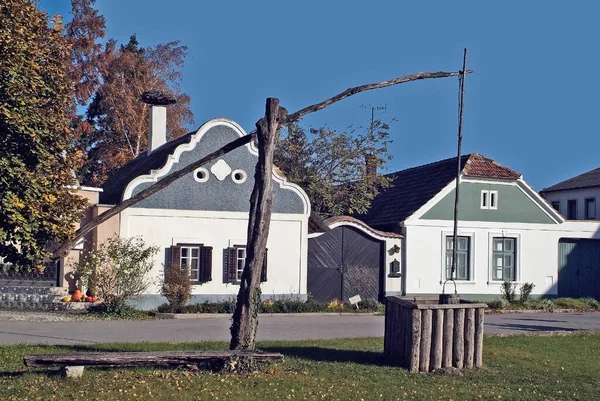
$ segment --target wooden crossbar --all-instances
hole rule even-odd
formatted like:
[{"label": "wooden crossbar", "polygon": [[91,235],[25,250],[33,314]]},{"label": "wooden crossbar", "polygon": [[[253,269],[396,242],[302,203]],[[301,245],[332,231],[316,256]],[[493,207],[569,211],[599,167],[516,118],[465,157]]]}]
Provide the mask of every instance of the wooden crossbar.
[{"label": "wooden crossbar", "polygon": [[163,352],[102,352],[80,353],[60,354],[28,355],[24,357],[24,364],[28,367],[51,367],[84,366],[112,367],[121,366],[178,366],[199,365],[215,362],[225,362],[240,359],[245,359],[260,362],[283,360],[283,355],[279,353],[239,351],[165,351]]}]

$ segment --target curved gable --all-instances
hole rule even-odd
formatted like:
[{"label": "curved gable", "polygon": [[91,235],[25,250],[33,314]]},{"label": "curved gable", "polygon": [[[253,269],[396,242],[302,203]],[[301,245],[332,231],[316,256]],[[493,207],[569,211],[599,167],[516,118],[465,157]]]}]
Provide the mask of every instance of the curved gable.
[{"label": "curved gable", "polygon": [[[187,210],[249,212],[249,201],[254,184],[255,167],[258,160],[258,151],[249,143],[204,166],[205,178],[201,180],[196,179],[193,173],[185,176],[139,203],[134,207],[143,208]],[[242,128],[233,121],[225,119],[213,119],[202,125],[191,137],[190,142],[178,145],[169,156],[164,166],[147,174],[136,177],[126,186],[123,196],[123,200],[130,198],[148,187],[161,178],[190,164],[217,150],[228,143],[246,134]],[[273,173],[273,213],[309,214],[310,204],[307,195],[300,187]],[[234,175],[237,171],[246,176],[245,180],[234,180]]]}]

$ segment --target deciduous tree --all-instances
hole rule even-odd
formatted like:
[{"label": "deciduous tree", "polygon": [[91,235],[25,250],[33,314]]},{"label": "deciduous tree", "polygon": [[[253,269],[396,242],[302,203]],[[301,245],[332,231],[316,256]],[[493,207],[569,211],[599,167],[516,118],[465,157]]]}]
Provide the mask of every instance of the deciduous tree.
[{"label": "deciduous tree", "polygon": [[180,85],[182,76],[181,71],[188,50],[177,41],[150,47],[140,47],[135,35],[132,35],[128,43],[119,47],[114,40],[110,40],[105,47],[105,67],[102,73],[102,82],[88,107],[86,120],[91,126],[91,131],[80,138],[88,159],[86,165],[80,171],[82,181],[92,185],[101,185],[109,175],[147,149],[148,117],[148,105],[140,101],[141,93],[151,89],[157,89],[168,92],[172,92],[177,99],[177,103],[171,106],[167,118],[167,139],[177,138],[187,132],[186,125],[193,123],[193,114],[189,107],[190,97],[181,92]]},{"label": "deciduous tree", "polygon": [[70,112],[73,108],[71,85],[66,67],[69,63],[70,50],[62,32],[59,18],[49,21],[47,14],[38,10],[31,0],[4,0],[0,5],[0,227],[0,255],[16,269],[42,268],[41,260],[46,255],[45,250],[50,243],[66,241],[72,235],[85,202],[66,186],[74,184],[73,169],[77,164],[77,157],[70,147],[73,133],[69,125]]},{"label": "deciduous tree", "polygon": [[[375,119],[368,127],[355,129],[345,132],[340,132],[327,128],[311,129],[309,134],[297,124],[289,125],[277,143],[274,159],[275,165],[282,169],[289,180],[300,185],[307,193],[311,201],[312,210],[325,217],[340,215],[365,213],[380,189],[389,185],[389,179],[375,171],[383,166],[391,158],[387,148],[391,141],[389,137],[389,124]],[[367,171],[367,163],[371,163],[372,171]]]}]

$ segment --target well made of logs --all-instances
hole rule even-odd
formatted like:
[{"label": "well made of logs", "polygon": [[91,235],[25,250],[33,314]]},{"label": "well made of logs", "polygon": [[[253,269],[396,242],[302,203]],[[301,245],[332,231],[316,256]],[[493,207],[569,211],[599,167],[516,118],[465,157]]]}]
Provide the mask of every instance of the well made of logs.
[{"label": "well made of logs", "polygon": [[440,304],[438,299],[406,297],[387,297],[385,320],[384,353],[390,364],[401,366],[413,372],[428,372],[445,368],[469,368],[482,366],[484,319],[484,312],[487,305],[479,303]]}]

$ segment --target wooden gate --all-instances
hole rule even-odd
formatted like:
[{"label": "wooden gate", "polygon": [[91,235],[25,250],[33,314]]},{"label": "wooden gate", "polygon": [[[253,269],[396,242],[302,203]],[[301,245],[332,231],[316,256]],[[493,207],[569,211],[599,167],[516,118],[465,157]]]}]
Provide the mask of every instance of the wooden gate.
[{"label": "wooden gate", "polygon": [[383,241],[374,239],[354,227],[346,226],[340,226],[320,236],[309,240],[308,253],[308,272],[307,283],[308,291],[316,301],[327,302],[333,299],[348,301],[349,297],[360,295],[361,299],[367,299],[382,300],[383,292],[383,269],[384,247]]},{"label": "wooden gate", "polygon": [[600,240],[582,239],[560,239],[559,244],[558,294],[559,297],[571,297],[575,298],[588,297],[593,297],[600,300]]}]

